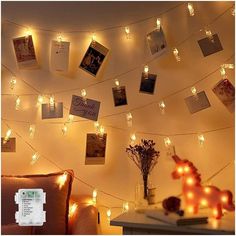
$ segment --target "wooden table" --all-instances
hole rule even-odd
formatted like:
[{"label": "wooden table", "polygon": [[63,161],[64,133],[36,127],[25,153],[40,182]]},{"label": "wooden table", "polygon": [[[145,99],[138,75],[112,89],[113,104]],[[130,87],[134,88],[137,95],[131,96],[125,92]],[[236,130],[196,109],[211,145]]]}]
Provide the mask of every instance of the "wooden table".
[{"label": "wooden table", "polygon": [[110,225],[115,226],[119,226],[123,227],[123,235],[132,234],[130,235],[137,234],[195,234],[225,234],[234,234],[235,229],[234,213],[227,213],[221,220],[209,219],[209,223],[200,225],[184,226],[177,226],[173,224],[168,224],[148,217],[143,213],[139,213],[134,211],[130,211],[121,215],[111,220]]}]

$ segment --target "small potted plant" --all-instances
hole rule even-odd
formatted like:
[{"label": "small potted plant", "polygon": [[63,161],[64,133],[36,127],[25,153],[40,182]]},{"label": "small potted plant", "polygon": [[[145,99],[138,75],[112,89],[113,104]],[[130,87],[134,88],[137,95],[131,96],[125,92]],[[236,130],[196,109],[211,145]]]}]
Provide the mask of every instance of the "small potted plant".
[{"label": "small potted plant", "polygon": [[144,186],[144,199],[147,199],[148,191],[148,178],[151,172],[157,163],[160,155],[160,152],[155,150],[154,148],[155,144],[152,140],[148,140],[142,139],[140,144],[139,144],[132,146],[131,145],[127,148],[126,149],[128,156],[135,164],[140,170],[142,175]]}]

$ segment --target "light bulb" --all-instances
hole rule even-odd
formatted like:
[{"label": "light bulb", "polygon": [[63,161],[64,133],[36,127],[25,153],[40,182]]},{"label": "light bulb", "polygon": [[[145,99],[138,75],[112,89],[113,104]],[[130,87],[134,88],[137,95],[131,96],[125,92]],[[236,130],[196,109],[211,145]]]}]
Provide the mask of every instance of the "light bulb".
[{"label": "light bulb", "polygon": [[200,146],[204,146],[203,145],[205,141],[205,138],[203,134],[199,134],[201,135],[198,135],[198,139]]},{"label": "light bulb", "polygon": [[60,32],[57,37],[57,42],[60,43],[62,42],[63,38]]},{"label": "light bulb", "polygon": [[190,167],[189,166],[185,166],[184,168],[184,172],[188,173],[190,171]]},{"label": "light bulb", "polygon": [[8,141],[11,135],[12,131],[11,129],[8,129],[4,138],[3,143],[4,144],[6,144]]},{"label": "light bulb", "polygon": [[38,153],[34,153],[31,158],[31,165],[35,164],[35,163],[39,158],[40,157]]},{"label": "light bulb", "polygon": [[15,103],[15,109],[18,110],[20,109],[20,105],[21,101],[19,96],[18,96]]},{"label": "light bulb", "polygon": [[41,95],[38,95],[37,104],[40,105],[43,103],[44,99],[45,98]]},{"label": "light bulb", "polygon": [[119,80],[116,79],[115,82],[115,84],[118,88],[120,85],[120,84]]},{"label": "light bulb", "polygon": [[59,186],[59,189],[61,189],[64,185],[67,180],[67,172],[64,172],[62,176],[61,174],[57,179],[57,182]]},{"label": "light bulb", "polygon": [[125,27],[125,32],[127,40],[128,39],[130,39],[130,31],[129,27]]},{"label": "light bulb", "polygon": [[221,200],[223,203],[227,203],[228,201],[228,197],[227,196],[223,196],[222,195]]},{"label": "light bulb", "polygon": [[110,208],[109,210],[108,208],[107,212],[107,216],[109,220],[110,218],[112,213]]},{"label": "light bulb", "polygon": [[78,206],[77,203],[73,203],[72,206],[70,203],[69,210],[69,217],[72,217],[75,213],[77,209]]},{"label": "light bulb", "polygon": [[173,51],[173,53],[177,62],[180,62],[181,60],[180,56],[179,55],[178,49],[176,48],[174,48]]},{"label": "light bulb", "polygon": [[127,121],[131,121],[132,120],[132,116],[131,112],[130,112],[126,114],[126,117]]},{"label": "light bulb", "polygon": [[171,145],[171,141],[169,137],[165,137],[164,140],[165,146],[168,147]]},{"label": "light bulb", "polygon": [[159,18],[157,18],[156,23],[158,32],[159,30],[160,32],[161,24],[161,19]]},{"label": "light bulb", "polygon": [[166,106],[164,102],[165,101],[161,101],[159,102],[159,106],[161,113],[161,114],[165,114],[165,110]]},{"label": "light bulb", "polygon": [[194,179],[192,177],[188,177],[186,181],[187,184],[189,185],[193,185],[194,183]]},{"label": "light bulb", "polygon": [[145,65],[144,68],[144,73],[147,74],[148,74],[149,70],[149,69],[148,65]]},{"label": "light bulb", "polygon": [[105,128],[102,126],[100,126],[99,129],[99,136],[103,136],[105,132]]},{"label": "light bulb", "polygon": [[68,131],[68,127],[67,126],[65,122],[62,128],[62,134],[65,135],[66,135],[67,131]]},{"label": "light bulb", "polygon": [[96,40],[96,34],[94,32],[92,35],[92,42],[95,42]]},{"label": "light bulb", "polygon": [[49,101],[49,107],[52,112],[55,108],[55,101],[53,96],[50,96]]},{"label": "light bulb", "polygon": [[123,205],[123,212],[128,212],[129,210],[129,203],[128,202],[124,202]]},{"label": "light bulb", "polygon": [[70,123],[73,122],[74,116],[75,115],[69,114],[68,119],[69,124]]},{"label": "light bulb", "polygon": [[132,135],[131,133],[130,139],[132,143],[136,141],[136,136],[134,132]]},{"label": "light bulb", "polygon": [[211,188],[207,187],[204,187],[204,192],[207,194],[211,193]]},{"label": "light bulb", "polygon": [[187,198],[189,199],[193,199],[194,195],[193,192],[187,192]]},{"label": "light bulb", "polygon": [[100,125],[98,121],[96,121],[95,123],[94,121],[94,126],[97,131]]},{"label": "light bulb", "polygon": [[35,125],[33,124],[31,124],[29,128],[29,135],[32,140],[34,138],[35,130]]},{"label": "light bulb", "polygon": [[13,90],[16,84],[16,77],[15,79],[14,75],[10,81],[10,89],[12,89]]},{"label": "light bulb", "polygon": [[184,170],[183,167],[178,167],[177,170],[178,173],[181,174],[185,171]]},{"label": "light bulb", "polygon": [[221,65],[220,72],[220,73],[223,79],[227,78],[226,72],[224,67],[222,66]]},{"label": "light bulb", "polygon": [[217,209],[213,209],[213,216],[217,218],[219,213]]},{"label": "light bulb", "polygon": [[187,210],[189,213],[193,213],[194,211],[194,210],[193,206],[189,206],[188,205]]},{"label": "light bulb", "polygon": [[205,33],[209,40],[214,43],[214,38],[210,29],[206,28],[205,29]]},{"label": "light bulb", "polygon": [[222,64],[221,68],[230,69],[234,69],[234,64]]},{"label": "light bulb", "polygon": [[207,206],[208,205],[208,201],[207,200],[203,198],[203,200],[202,198],[200,202],[202,206]]},{"label": "light bulb", "polygon": [[85,89],[82,89],[81,91],[81,95],[84,99],[86,97],[87,93]]},{"label": "light bulb", "polygon": [[197,89],[193,86],[194,87],[190,87],[192,88],[190,89],[193,95],[196,96],[197,96]]},{"label": "light bulb", "polygon": [[190,16],[194,16],[194,8],[192,3],[188,3],[188,7],[189,13]]},{"label": "light bulb", "polygon": [[97,200],[97,190],[95,188],[93,191],[93,195],[92,193],[93,197],[93,203],[96,204]]},{"label": "light bulb", "polygon": [[28,37],[31,35],[32,35],[31,29],[29,28],[28,27],[25,33],[25,36]]}]

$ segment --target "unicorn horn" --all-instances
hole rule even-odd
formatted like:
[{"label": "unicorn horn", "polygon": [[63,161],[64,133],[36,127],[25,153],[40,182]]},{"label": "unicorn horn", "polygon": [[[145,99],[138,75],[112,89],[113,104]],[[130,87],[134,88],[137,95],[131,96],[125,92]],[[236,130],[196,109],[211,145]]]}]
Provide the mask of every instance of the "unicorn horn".
[{"label": "unicorn horn", "polygon": [[172,157],[175,162],[177,163],[181,161],[181,160],[177,155],[173,155]]}]

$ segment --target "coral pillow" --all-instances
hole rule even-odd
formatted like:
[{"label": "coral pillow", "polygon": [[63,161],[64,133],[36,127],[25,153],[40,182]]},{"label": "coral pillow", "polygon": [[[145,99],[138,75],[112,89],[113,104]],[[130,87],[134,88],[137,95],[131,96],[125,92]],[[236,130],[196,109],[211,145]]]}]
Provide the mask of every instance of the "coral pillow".
[{"label": "coral pillow", "polygon": [[42,188],[45,193],[46,191],[46,204],[44,205],[44,209],[46,212],[46,222],[41,226],[35,226],[34,229],[35,234],[68,234],[68,223],[69,201],[71,192],[71,188],[73,180],[74,175],[72,170],[66,170],[68,174],[67,179],[64,185],[60,188],[58,184],[58,179],[65,171],[47,174],[37,175],[12,176],[6,175],[2,175],[1,186],[1,213],[2,225],[7,225],[15,223],[15,213],[17,210],[17,206],[14,200],[14,196],[18,189],[25,188]]}]

